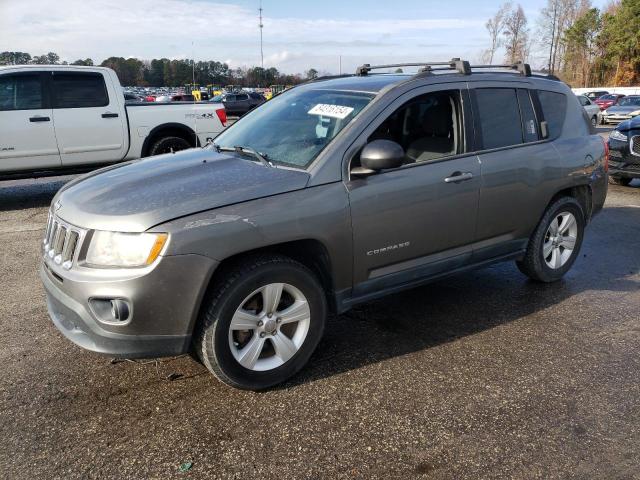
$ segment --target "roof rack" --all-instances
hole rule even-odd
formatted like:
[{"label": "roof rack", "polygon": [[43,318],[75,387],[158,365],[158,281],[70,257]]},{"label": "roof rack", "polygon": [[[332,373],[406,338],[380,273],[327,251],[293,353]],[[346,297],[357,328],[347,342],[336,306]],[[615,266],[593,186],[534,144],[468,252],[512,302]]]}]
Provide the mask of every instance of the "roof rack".
[{"label": "roof rack", "polygon": [[454,58],[447,62],[431,62],[405,63],[376,65],[364,64],[356,69],[356,76],[367,76],[371,70],[384,69],[398,67],[421,67],[418,73],[429,73],[438,70],[452,70],[464,75],[470,75],[473,69],[477,69],[506,68],[511,70],[515,70],[525,76],[531,76],[531,69],[529,65],[521,61],[516,62],[512,64],[488,65],[472,65],[467,61],[458,58]]}]

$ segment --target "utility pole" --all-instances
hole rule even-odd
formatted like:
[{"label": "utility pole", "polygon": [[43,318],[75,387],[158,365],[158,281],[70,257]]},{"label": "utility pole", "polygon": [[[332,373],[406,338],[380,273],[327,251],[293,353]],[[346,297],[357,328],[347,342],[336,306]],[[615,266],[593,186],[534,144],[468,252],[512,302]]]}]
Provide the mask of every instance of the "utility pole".
[{"label": "utility pole", "polygon": [[259,20],[260,38],[260,42],[261,64],[261,68],[264,69],[263,43],[263,25],[262,14],[263,10],[262,5],[262,0],[260,0],[259,9]]}]

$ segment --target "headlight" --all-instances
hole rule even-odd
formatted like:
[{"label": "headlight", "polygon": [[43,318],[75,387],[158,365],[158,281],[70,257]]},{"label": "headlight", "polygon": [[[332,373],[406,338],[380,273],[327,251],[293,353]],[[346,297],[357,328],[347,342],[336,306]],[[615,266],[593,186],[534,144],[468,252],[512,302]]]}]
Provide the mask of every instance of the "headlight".
[{"label": "headlight", "polygon": [[624,134],[617,130],[613,130],[610,134],[608,138],[620,141],[627,141],[628,137]]},{"label": "headlight", "polygon": [[86,256],[86,263],[92,266],[103,267],[139,267],[152,264],[157,258],[162,250],[168,237],[167,233],[123,233],[103,231],[94,231]]},{"label": "headlight", "polygon": [[630,113],[630,117],[631,115],[632,117],[640,115],[640,109],[635,111],[634,111]]}]

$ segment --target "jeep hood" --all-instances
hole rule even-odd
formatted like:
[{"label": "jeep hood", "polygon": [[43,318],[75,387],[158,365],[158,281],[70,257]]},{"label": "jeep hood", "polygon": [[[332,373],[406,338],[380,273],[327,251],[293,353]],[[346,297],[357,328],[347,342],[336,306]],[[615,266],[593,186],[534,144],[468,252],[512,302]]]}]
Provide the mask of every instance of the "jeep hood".
[{"label": "jeep hood", "polygon": [[310,177],[305,171],[282,168],[274,168],[252,161],[251,157],[234,154],[221,154],[209,149],[199,149],[164,155],[105,168],[76,179],[63,187],[53,200],[52,204],[60,218],[79,227],[126,232],[140,232],[172,219],[207,210],[304,188]]}]

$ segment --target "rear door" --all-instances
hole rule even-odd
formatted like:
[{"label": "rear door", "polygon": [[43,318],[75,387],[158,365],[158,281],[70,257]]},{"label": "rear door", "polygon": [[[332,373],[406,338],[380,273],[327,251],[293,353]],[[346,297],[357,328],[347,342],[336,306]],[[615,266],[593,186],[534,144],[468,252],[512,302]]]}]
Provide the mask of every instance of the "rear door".
[{"label": "rear door", "polygon": [[52,98],[54,125],[63,167],[82,164],[115,162],[123,158],[126,152],[128,140],[128,129],[124,115],[124,98],[122,92],[116,92],[111,81],[107,82],[102,73],[98,72],[64,71],[53,71],[50,80],[50,89]]},{"label": "rear door", "polygon": [[0,171],[15,171],[57,167],[61,165],[60,157],[53,127],[52,114],[46,89],[43,80],[45,73],[29,71],[30,72],[10,73],[0,75]]},{"label": "rear door", "polygon": [[481,165],[482,177],[474,259],[478,261],[510,254],[525,248],[529,235],[538,222],[555,185],[547,181],[548,173],[558,169],[559,159],[556,151],[551,143],[540,137],[540,120],[536,115],[534,105],[536,97],[532,95],[526,83],[490,82],[477,82],[470,91],[473,100],[476,140]]}]

